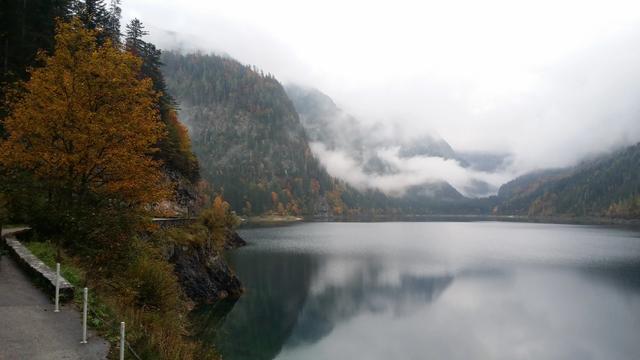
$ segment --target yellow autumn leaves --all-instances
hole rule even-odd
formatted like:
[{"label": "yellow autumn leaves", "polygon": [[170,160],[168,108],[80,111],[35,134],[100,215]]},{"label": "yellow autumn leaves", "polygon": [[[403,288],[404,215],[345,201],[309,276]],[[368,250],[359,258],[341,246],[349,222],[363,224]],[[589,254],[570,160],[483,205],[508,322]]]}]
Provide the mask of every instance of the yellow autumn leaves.
[{"label": "yellow autumn leaves", "polygon": [[138,79],[142,60],[106,42],[102,47],[97,45],[95,31],[85,29],[79,21],[58,24],[55,51],[51,56],[40,54],[43,66],[32,70],[23,95],[11,105],[11,114],[3,124],[10,137],[0,144],[0,165],[8,169],[17,169],[31,173],[35,178],[51,187],[62,188],[80,199],[84,193],[97,194],[133,206],[143,206],[157,201],[167,195],[159,163],[151,156],[165,131],[157,109],[157,94],[153,91],[151,79]]}]

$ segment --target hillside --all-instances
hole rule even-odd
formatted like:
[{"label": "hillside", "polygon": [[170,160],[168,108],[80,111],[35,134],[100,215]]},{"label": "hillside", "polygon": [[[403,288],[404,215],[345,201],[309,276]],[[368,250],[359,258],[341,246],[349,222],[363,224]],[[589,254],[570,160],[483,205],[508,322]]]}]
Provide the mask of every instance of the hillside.
[{"label": "hillside", "polygon": [[498,195],[500,205],[495,209],[496,213],[541,216],[607,216],[629,218],[640,218],[640,156],[640,143],[611,154],[602,156],[594,160],[586,161],[572,168],[542,171],[525,175],[502,186]]},{"label": "hillside", "polygon": [[[180,117],[189,128],[194,151],[199,159],[201,176],[227,199],[234,210],[244,215],[277,214],[335,216],[367,216],[387,214],[475,213],[488,211],[485,205],[467,199],[447,183],[426,184],[410,188],[402,197],[390,197],[375,189],[356,189],[341,181],[330,176],[311,151],[309,143],[323,138],[332,147],[346,147],[362,160],[368,156],[364,133],[359,136],[352,135],[361,129],[355,119],[346,117],[344,122],[325,123],[326,117],[314,119],[312,124],[307,113],[297,109],[285,90],[273,76],[224,56],[165,52],[162,58],[168,91],[175,96],[180,108]],[[328,114],[338,109],[327,96],[308,98],[308,106],[316,109],[318,114]],[[367,166],[371,173],[393,171],[383,162],[371,156]],[[424,143],[416,143],[406,151],[425,152]],[[297,102],[300,97],[292,96]]]},{"label": "hillside", "polygon": [[[459,153],[443,138],[429,133],[415,134],[396,134],[394,129],[385,127],[380,123],[368,124],[345,112],[327,95],[316,89],[292,84],[288,84],[286,90],[300,116],[301,122],[307,132],[310,141],[321,144],[328,150],[341,152],[357,163],[366,175],[391,175],[399,173],[397,167],[391,162],[379,155],[391,149],[397,149],[397,155],[400,161],[418,157],[435,157],[447,160],[454,160],[462,167],[478,171],[489,172],[496,171],[505,166],[509,156],[502,154],[463,152]],[[481,180],[476,180],[473,184],[462,189],[456,189],[446,182],[440,181],[431,181],[418,185],[422,190],[424,205],[434,201],[464,200],[460,192],[473,197],[481,197],[498,189]],[[449,188],[449,191],[441,192],[442,188]]]},{"label": "hillside", "polygon": [[455,152],[447,142],[443,139],[428,135],[410,138],[404,141],[386,136],[384,129],[380,129],[378,125],[366,125],[337,106],[330,97],[316,89],[290,84],[286,87],[287,93],[300,117],[301,122],[307,132],[310,141],[324,144],[328,149],[344,151],[351,157],[364,164],[365,170],[374,173],[387,173],[393,171],[392,167],[377,156],[378,149],[399,146],[399,156],[406,158],[417,156],[434,156],[459,160]]},{"label": "hillside", "polygon": [[191,54],[187,56],[167,51],[163,56],[164,72],[169,90],[180,104],[180,114],[191,131],[193,148],[201,163],[201,175],[212,184],[216,191],[221,191],[235,210],[247,215],[267,213],[314,214],[326,212],[328,207],[325,195],[332,187],[332,180],[313,156],[307,142],[307,137],[294,108],[279,82],[272,76],[258,71],[229,58],[213,55]]}]

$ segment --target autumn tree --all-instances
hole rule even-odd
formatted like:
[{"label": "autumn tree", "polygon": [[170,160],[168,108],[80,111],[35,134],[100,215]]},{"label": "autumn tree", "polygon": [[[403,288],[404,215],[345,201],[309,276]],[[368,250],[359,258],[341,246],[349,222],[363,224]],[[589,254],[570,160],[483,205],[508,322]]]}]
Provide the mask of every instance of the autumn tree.
[{"label": "autumn tree", "polygon": [[203,211],[200,216],[200,221],[207,229],[209,233],[209,238],[214,246],[219,249],[223,247],[226,240],[229,235],[229,231],[233,230],[238,224],[238,219],[231,209],[229,204],[224,200],[222,196],[218,195],[215,198],[211,206]]},{"label": "autumn tree", "polygon": [[139,77],[151,79],[155,91],[159,94],[158,103],[160,118],[166,127],[167,135],[157,144],[160,150],[155,157],[164,162],[165,168],[176,171],[192,181],[196,181],[199,177],[199,168],[197,159],[191,149],[191,144],[187,130],[178,119],[176,102],[168,93],[164,76],[161,70],[161,51],[153,44],[142,40],[148,33],[139,19],[134,18],[126,27],[124,48],[134,55],[139,57],[142,61]]},{"label": "autumn tree", "polygon": [[85,235],[94,231],[86,224],[108,224],[105,219],[141,211],[166,195],[160,163],[152,158],[155,146],[164,134],[164,129],[158,115],[157,96],[149,79],[139,79],[140,59],[111,45],[108,39],[101,47],[96,40],[97,30],[86,29],[77,19],[67,23],[60,23],[57,28],[55,49],[51,57],[41,53],[42,67],[31,70],[30,80],[24,84],[25,93],[11,103],[9,117],[3,123],[10,137],[0,145],[0,165],[12,171],[13,179],[24,179],[26,173],[39,197],[31,200],[33,206],[40,202],[44,210],[65,234],[75,231]]}]

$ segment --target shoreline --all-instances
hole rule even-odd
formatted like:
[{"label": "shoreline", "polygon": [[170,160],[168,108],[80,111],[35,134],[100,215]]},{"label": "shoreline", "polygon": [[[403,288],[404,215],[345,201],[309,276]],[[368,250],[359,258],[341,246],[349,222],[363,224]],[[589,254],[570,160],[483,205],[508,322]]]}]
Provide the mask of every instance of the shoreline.
[{"label": "shoreline", "polygon": [[300,216],[284,215],[262,215],[258,216],[254,216],[245,218],[241,216],[241,221],[240,228],[245,227],[257,227],[280,226],[289,225],[307,221],[306,219]]},{"label": "shoreline", "polygon": [[587,216],[574,217],[566,216],[534,217],[519,215],[443,215],[389,215],[346,217],[326,216],[310,216],[306,217],[286,216],[261,216],[251,217],[243,220],[241,227],[278,226],[290,225],[303,222],[441,222],[468,222],[485,221],[508,222],[554,224],[579,225],[604,225],[627,226],[640,226],[640,219],[627,219]]}]

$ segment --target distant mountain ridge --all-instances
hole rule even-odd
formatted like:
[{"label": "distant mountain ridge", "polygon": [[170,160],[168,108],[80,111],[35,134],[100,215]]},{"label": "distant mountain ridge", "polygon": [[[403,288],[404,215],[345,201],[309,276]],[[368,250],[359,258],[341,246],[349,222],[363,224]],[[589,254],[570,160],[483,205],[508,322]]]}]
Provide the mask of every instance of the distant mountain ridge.
[{"label": "distant mountain ridge", "polygon": [[[388,196],[375,189],[355,189],[343,181],[331,177],[311,151],[310,143],[321,143],[329,149],[344,151],[361,163],[366,174],[393,174],[396,169],[377,155],[375,150],[387,146],[397,146],[399,157],[432,156],[455,160],[468,169],[491,171],[508,166],[510,160],[507,155],[457,152],[443,140],[425,135],[399,144],[377,136],[374,129],[364,128],[357,120],[340,109],[331,98],[316,90],[289,86],[285,89],[275,78],[227,57],[197,54],[185,55],[166,51],[162,57],[168,89],[180,104],[180,115],[190,130],[194,151],[200,160],[202,176],[227,198],[235,210],[246,215],[270,213],[322,216],[362,216],[424,214],[489,214],[548,216],[593,216],[640,217],[640,144],[566,169],[546,170],[524,175],[503,185],[496,196],[482,199],[468,199],[446,182],[409,186],[401,196]],[[479,192],[486,191],[486,183],[474,183]]]},{"label": "distant mountain ridge", "polygon": [[629,218],[640,218],[640,143],[607,155],[603,155],[596,159],[587,161],[570,168],[539,171],[522,176],[502,186],[498,194],[499,205],[493,209],[495,213],[537,216],[597,216]]},{"label": "distant mountain ridge", "polygon": [[[509,160],[508,156],[503,154],[479,153],[471,152],[459,153],[454,150],[446,140],[430,134],[423,134],[407,139],[400,139],[386,135],[379,125],[366,125],[359,121],[353,116],[340,109],[329,96],[314,88],[306,87],[294,84],[288,84],[285,88],[295,107],[300,116],[300,120],[309,137],[310,141],[320,143],[330,150],[341,151],[360,164],[365,173],[375,175],[397,174],[395,166],[379,156],[379,152],[386,149],[394,148],[398,149],[397,155],[402,159],[407,159],[415,157],[437,157],[446,160],[454,160],[462,167],[484,172],[491,172],[501,169],[506,166]],[[453,191],[463,190],[472,196],[483,195],[497,190],[481,180],[473,181],[472,186]],[[421,185],[426,191],[430,186],[442,187],[442,181],[435,181],[431,180]]]}]

